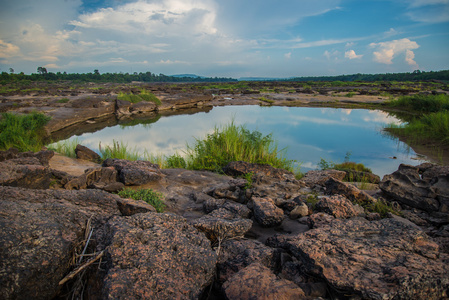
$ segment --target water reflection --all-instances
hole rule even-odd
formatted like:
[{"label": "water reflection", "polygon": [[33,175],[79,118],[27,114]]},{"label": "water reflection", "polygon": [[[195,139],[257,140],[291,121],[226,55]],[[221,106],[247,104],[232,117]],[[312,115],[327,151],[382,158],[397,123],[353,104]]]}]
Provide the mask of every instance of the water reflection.
[{"label": "water reflection", "polygon": [[[400,163],[404,163],[416,165],[421,162],[413,159],[416,155],[406,144],[390,139],[381,133],[382,126],[389,123],[400,123],[400,121],[384,112],[375,110],[320,108],[240,106],[229,106],[225,107],[217,107],[208,112],[201,112],[194,115],[181,115],[162,117],[154,123],[140,124],[129,126],[114,126],[92,133],[81,134],[78,138],[82,144],[98,152],[99,141],[104,145],[112,145],[113,140],[123,141],[133,148],[139,149],[147,149],[150,153],[170,155],[185,149],[186,143],[193,144],[195,137],[200,138],[213,131],[214,126],[228,124],[233,118],[236,125],[245,124],[249,130],[258,130],[265,134],[273,133],[274,138],[278,141],[279,148],[287,148],[288,158],[302,162],[302,172],[318,168],[317,165],[321,158],[329,161],[340,162],[344,160],[346,153],[351,152],[351,160],[363,163],[377,174],[381,176],[395,171]],[[397,157],[394,161],[391,157]]]}]

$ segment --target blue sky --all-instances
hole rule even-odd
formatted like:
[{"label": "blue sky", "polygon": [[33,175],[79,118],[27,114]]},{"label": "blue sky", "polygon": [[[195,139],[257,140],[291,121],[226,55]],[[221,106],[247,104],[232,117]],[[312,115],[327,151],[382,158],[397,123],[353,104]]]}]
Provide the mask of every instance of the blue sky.
[{"label": "blue sky", "polygon": [[168,75],[190,73],[207,76],[245,77],[249,76],[274,77],[335,75],[341,74],[410,72],[417,69],[428,71],[449,70],[449,0],[261,0],[257,1],[241,0],[40,0],[0,0],[0,71],[8,72],[11,67],[17,72],[34,73],[40,65],[52,72],[93,72],[94,68],[102,72],[154,72]]}]

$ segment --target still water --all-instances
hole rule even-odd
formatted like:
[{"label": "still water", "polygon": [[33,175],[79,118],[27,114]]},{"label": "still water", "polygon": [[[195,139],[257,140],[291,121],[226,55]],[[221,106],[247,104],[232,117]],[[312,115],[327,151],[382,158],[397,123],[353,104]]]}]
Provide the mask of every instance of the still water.
[{"label": "still water", "polygon": [[423,161],[417,158],[416,153],[405,144],[393,139],[382,133],[382,129],[385,124],[394,123],[399,124],[400,120],[378,110],[289,107],[230,106],[213,108],[210,112],[200,112],[193,115],[181,115],[162,117],[156,122],[150,125],[120,126],[108,127],[94,133],[86,133],[77,137],[80,143],[98,152],[99,142],[103,145],[112,145],[113,140],[126,142],[129,148],[140,150],[143,154],[144,149],[153,154],[161,154],[170,155],[177,152],[181,154],[187,143],[192,145],[196,138],[202,138],[213,131],[214,126],[226,125],[233,119],[236,125],[244,124],[249,130],[257,130],[266,135],[272,133],[274,138],[278,143],[279,149],[286,148],[287,158],[299,161],[302,173],[317,168],[321,158],[337,163],[343,162],[346,155],[350,152],[350,160],[364,164],[376,174],[380,176],[394,172],[401,163],[416,165]]}]

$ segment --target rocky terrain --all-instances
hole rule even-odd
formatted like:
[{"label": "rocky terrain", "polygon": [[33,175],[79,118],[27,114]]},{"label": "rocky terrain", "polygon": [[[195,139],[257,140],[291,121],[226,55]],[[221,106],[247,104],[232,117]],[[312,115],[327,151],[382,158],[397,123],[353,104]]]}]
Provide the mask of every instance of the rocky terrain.
[{"label": "rocky terrain", "polygon": [[[365,191],[343,181],[346,172],[332,170],[308,172],[302,180],[296,180],[292,173],[265,165],[233,162],[223,169],[224,174],[178,169],[160,169],[156,164],[112,159],[101,163],[63,159],[51,151],[24,154],[12,149],[0,153],[0,299],[306,299],[447,299],[449,289],[449,167],[426,164],[415,166],[401,165],[397,171],[384,177],[374,189]],[[153,207],[145,202],[122,198],[112,192],[125,187],[150,188],[164,193],[165,213],[157,213]],[[399,215],[366,209],[385,202],[390,203],[399,211]],[[88,158],[89,150],[79,146],[78,157]],[[241,176],[248,173],[252,174],[250,183]]]}]

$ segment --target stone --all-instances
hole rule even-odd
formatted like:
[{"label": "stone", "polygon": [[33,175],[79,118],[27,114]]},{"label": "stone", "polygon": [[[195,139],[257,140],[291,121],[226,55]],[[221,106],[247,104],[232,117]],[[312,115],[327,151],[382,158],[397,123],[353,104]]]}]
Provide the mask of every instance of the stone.
[{"label": "stone", "polygon": [[278,225],[283,221],[284,217],[283,210],[278,207],[274,204],[274,201],[268,198],[261,198],[253,197],[252,201],[253,205],[253,210],[254,218],[261,226],[266,227],[274,227]]},{"label": "stone", "polygon": [[10,159],[0,162],[0,186],[6,186],[21,187],[33,189],[49,189],[52,179],[52,174],[50,169],[42,164],[37,157],[26,157],[24,158],[18,158]]},{"label": "stone", "polygon": [[188,224],[184,218],[171,214],[163,214],[147,213],[145,214],[138,214],[128,217],[114,217],[106,225],[106,235],[109,239],[107,250],[110,267],[104,279],[103,298],[112,299],[198,299],[206,287],[211,284],[215,273],[216,255],[205,236],[192,226]]},{"label": "stone", "polygon": [[294,299],[301,299],[305,297],[304,291],[292,282],[284,279],[278,279],[272,271],[259,263],[256,262],[234,274],[230,279],[223,284],[223,289],[227,299],[252,299],[265,300],[277,299],[281,300]]},{"label": "stone", "polygon": [[303,267],[306,273],[316,278],[322,278],[335,290],[347,295],[355,295],[364,299],[439,299],[447,297],[447,291],[449,287],[449,278],[446,274],[449,270],[448,262],[449,256],[439,251],[439,246],[417,227],[401,220],[389,218],[371,222],[362,218],[334,219],[328,224],[295,236],[277,236],[266,242],[270,246],[283,248],[303,263]]},{"label": "stone", "polygon": [[152,182],[160,180],[163,176],[158,165],[147,161],[132,161],[121,159],[106,159],[103,163],[102,167],[113,167],[117,170],[118,174],[119,181],[128,186],[131,185],[143,185]]},{"label": "stone", "polygon": [[353,204],[345,197],[341,195],[335,195],[333,196],[320,198],[322,199],[316,203],[315,208],[316,212],[323,212],[333,216],[336,218],[348,218],[353,217],[359,215],[359,212],[355,208]]},{"label": "stone", "polygon": [[95,235],[106,220],[114,215],[120,215],[116,202],[118,196],[95,190],[72,191],[62,190],[35,190],[12,187],[0,187],[0,299],[53,299],[60,291],[59,281],[71,270],[74,249],[79,245],[84,238],[87,222],[91,217]]},{"label": "stone", "polygon": [[244,188],[247,182],[245,179],[232,179],[227,182],[211,187],[203,192],[215,198],[229,199],[230,200],[241,203],[247,203],[246,194]]},{"label": "stone", "polygon": [[145,113],[153,112],[153,111],[157,110],[157,106],[154,102],[148,101],[140,101],[142,102],[135,103],[131,105],[130,111],[132,114]]},{"label": "stone", "polygon": [[76,158],[91,161],[97,163],[98,163],[102,160],[101,159],[100,155],[88,148],[82,145],[78,144],[75,149]]},{"label": "stone", "polygon": [[112,167],[102,167],[100,168],[94,168],[86,169],[84,174],[80,176],[74,178],[68,181],[64,186],[65,189],[82,189],[91,188],[102,189],[107,186],[112,187],[108,185],[113,184],[117,182],[117,171]]},{"label": "stone", "polygon": [[380,182],[379,187],[385,195],[403,204],[422,210],[429,212],[441,212],[449,214],[449,167],[445,166],[429,166],[429,164],[421,165],[417,167],[401,164],[397,171],[389,175],[384,176],[383,180]]},{"label": "stone", "polygon": [[291,218],[289,219],[296,219],[309,215],[309,210],[308,206],[304,203],[300,203],[302,204],[296,206],[290,213],[289,217]]},{"label": "stone", "polygon": [[343,180],[346,175],[346,172],[330,169],[328,170],[316,170],[308,171],[305,175],[301,180],[308,186],[314,188],[316,185],[321,186],[325,186],[326,181],[330,179],[331,178],[333,178],[337,180]]},{"label": "stone", "polygon": [[196,220],[192,223],[194,227],[203,232],[204,232],[209,239],[214,242],[242,236],[251,229],[252,225],[252,221],[248,219],[244,219],[240,217],[234,213],[224,208],[220,208],[211,212],[211,213],[200,218]]},{"label": "stone", "polygon": [[330,195],[343,195],[352,202],[358,204],[364,204],[362,203],[370,204],[375,203],[377,200],[365,192],[360,190],[353,185],[337,180],[333,178],[329,178],[325,183],[326,187],[326,193]]},{"label": "stone", "polygon": [[307,224],[310,229],[323,227],[330,224],[330,223],[336,218],[326,213],[320,212],[310,215],[307,219]]},{"label": "stone", "polygon": [[261,175],[268,177],[279,179],[288,179],[295,180],[294,173],[290,172],[283,169],[279,169],[275,168],[270,165],[266,164],[258,164],[250,163],[242,161],[238,161],[234,162],[231,162],[223,168],[224,173],[228,175],[236,177],[251,173]]},{"label": "stone", "polygon": [[156,212],[156,209],[151,205],[141,200],[135,200],[126,198],[122,198],[117,200],[117,205],[122,215],[126,216],[130,216],[139,213]]}]

